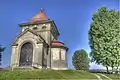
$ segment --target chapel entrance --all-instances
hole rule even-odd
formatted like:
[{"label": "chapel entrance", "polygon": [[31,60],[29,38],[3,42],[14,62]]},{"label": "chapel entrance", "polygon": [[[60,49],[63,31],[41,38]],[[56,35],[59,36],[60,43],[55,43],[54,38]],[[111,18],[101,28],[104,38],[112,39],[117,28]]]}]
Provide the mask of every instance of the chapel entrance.
[{"label": "chapel entrance", "polygon": [[20,55],[19,67],[20,66],[32,66],[32,62],[33,52],[33,45],[31,43],[27,42],[28,43],[23,44],[21,48]]}]

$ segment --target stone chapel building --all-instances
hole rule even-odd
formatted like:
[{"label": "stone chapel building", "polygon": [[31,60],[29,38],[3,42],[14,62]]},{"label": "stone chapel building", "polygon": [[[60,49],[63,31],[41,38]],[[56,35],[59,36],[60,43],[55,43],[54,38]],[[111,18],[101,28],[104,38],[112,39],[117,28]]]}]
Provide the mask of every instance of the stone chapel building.
[{"label": "stone chapel building", "polygon": [[41,11],[29,21],[25,23],[19,24],[20,28],[21,28],[21,32],[16,38],[12,45],[11,63],[10,66],[14,68],[47,68],[63,70],[67,69],[68,65],[67,64],[67,53],[68,49],[64,44],[64,43],[57,40],[60,34],[54,21],[50,19],[46,16],[45,12],[42,8]]}]

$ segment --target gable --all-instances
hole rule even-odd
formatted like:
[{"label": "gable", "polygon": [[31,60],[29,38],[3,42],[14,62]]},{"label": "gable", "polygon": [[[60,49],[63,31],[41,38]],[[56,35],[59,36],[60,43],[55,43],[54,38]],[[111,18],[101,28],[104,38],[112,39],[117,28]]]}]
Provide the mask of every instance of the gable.
[{"label": "gable", "polygon": [[35,40],[37,42],[45,42],[45,40],[39,35],[32,31],[28,29],[24,31],[22,33],[16,37],[16,39],[13,43],[13,45],[20,43],[21,41],[28,40]]}]

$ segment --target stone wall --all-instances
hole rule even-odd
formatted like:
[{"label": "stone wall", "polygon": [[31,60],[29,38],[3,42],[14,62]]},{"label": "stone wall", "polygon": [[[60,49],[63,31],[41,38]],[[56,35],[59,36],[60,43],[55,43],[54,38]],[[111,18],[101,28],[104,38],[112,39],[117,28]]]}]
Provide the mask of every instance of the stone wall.
[{"label": "stone wall", "polygon": [[[67,69],[67,63],[66,50],[61,48],[52,48],[51,51],[51,68],[54,69],[61,69],[59,70],[63,69]],[[62,55],[61,56],[61,54],[62,54]],[[64,59],[63,60],[63,58],[64,58]]]},{"label": "stone wall", "polygon": [[50,43],[53,39],[57,39],[58,35],[57,34],[57,30],[56,30],[54,25],[50,23],[45,23],[43,24],[39,24],[26,26],[22,27],[22,32],[26,29],[28,28],[33,31],[37,33],[43,37],[43,38],[46,42],[46,43],[50,44]]},{"label": "stone wall", "polygon": [[39,37],[30,32],[26,32],[25,34],[18,38],[16,40],[13,46],[12,47],[11,63],[11,66],[14,67],[18,67],[19,65],[20,56],[20,52],[21,48],[24,43],[29,42],[33,45],[33,62],[32,66],[36,66],[41,67],[42,65],[42,53],[41,53],[43,49],[42,50],[43,46],[43,43],[39,41],[41,39]]}]

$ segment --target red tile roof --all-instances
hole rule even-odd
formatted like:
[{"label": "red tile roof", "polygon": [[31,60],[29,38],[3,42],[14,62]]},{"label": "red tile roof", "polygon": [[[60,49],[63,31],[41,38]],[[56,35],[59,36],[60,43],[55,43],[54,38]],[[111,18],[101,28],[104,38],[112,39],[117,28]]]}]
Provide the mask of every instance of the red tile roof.
[{"label": "red tile roof", "polygon": [[55,47],[59,46],[63,46],[64,48],[64,43],[61,42],[57,40],[53,40],[51,45],[53,46],[57,46]]},{"label": "red tile roof", "polygon": [[31,21],[33,22],[37,22],[41,21],[48,20],[48,17],[46,15],[44,10],[42,8],[39,13],[37,15],[33,17]]}]

